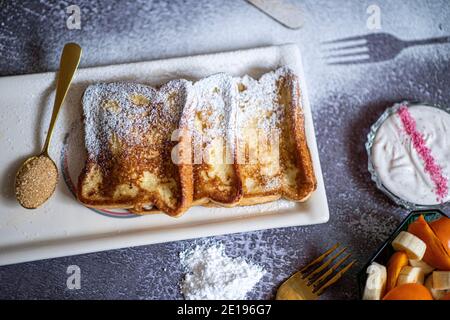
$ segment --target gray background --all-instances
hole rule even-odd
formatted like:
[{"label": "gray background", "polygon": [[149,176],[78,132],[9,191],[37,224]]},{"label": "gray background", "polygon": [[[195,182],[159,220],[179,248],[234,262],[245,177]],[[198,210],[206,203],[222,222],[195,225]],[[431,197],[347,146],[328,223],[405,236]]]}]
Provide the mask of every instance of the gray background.
[{"label": "gray background", "polygon": [[[12,1],[2,0],[0,4],[0,72],[1,76],[56,70],[63,43],[74,41],[80,43],[84,50],[81,66],[85,67],[246,48],[291,42],[297,43],[302,50],[331,216],[327,224],[305,227],[295,227],[168,243],[0,267],[0,298],[57,298],[182,299],[178,285],[183,275],[178,256],[180,251],[190,248],[197,243],[224,243],[228,256],[244,256],[249,261],[263,265],[268,273],[248,297],[259,299],[271,299],[279,283],[320,252],[337,242],[347,245],[359,264],[324,296],[329,299],[357,299],[356,274],[375,250],[406,215],[407,211],[392,204],[370,181],[364,144],[370,126],[389,105],[403,99],[427,101],[433,103],[450,104],[450,43],[405,48],[396,58],[374,63],[347,65],[328,65],[324,59],[324,47],[320,42],[349,36],[373,33],[366,25],[368,5],[377,4],[381,9],[381,31],[406,40],[421,39],[450,35],[450,5],[448,0],[425,1],[421,0],[407,1],[344,1],[308,0],[295,2],[303,13],[304,27],[298,30],[287,29],[242,0],[160,1]],[[66,26],[66,7],[75,3],[81,7],[81,30],[68,30]],[[80,266],[82,274],[81,290],[66,289],[66,268],[73,264]],[[386,50],[396,49],[386,41],[377,46],[376,57],[383,58]]]}]

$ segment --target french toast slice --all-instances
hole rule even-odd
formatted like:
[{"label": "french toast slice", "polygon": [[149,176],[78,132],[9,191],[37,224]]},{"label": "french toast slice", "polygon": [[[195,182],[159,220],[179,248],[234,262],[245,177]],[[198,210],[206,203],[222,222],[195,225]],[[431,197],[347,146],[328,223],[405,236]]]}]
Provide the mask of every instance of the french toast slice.
[{"label": "french toast slice", "polygon": [[272,72],[266,73],[258,80],[245,76],[241,78],[235,78],[238,84],[238,105],[236,119],[237,155],[239,176],[242,182],[243,195],[238,205],[249,205],[277,200],[282,197],[294,201],[305,201],[316,188],[316,182],[309,150],[306,141],[303,117],[298,80],[294,73],[288,68],[280,68]]},{"label": "french toast slice", "polygon": [[217,74],[200,80],[193,84],[191,99],[183,113],[181,124],[181,131],[186,133],[191,138],[193,177],[194,188],[193,199],[195,205],[205,204],[211,201],[222,206],[231,206],[237,203],[241,196],[242,190],[238,173],[234,149],[235,123],[237,87],[231,76],[224,74]]},{"label": "french toast slice", "polygon": [[83,104],[87,158],[86,165],[79,178],[78,189],[78,199],[88,206],[98,208],[125,208],[138,213],[150,210],[160,210],[172,216],[178,216],[190,206],[192,201],[192,167],[184,164],[176,164],[171,158],[171,151],[177,143],[182,151],[184,142],[173,142],[171,138],[173,131],[178,128],[181,114],[185,104],[191,83],[184,80],[175,80],[167,83],[157,90],[148,86],[130,83],[95,84],[88,87],[83,96]]},{"label": "french toast slice", "polygon": [[258,80],[249,77],[235,78],[225,74],[217,74],[192,83],[185,80],[173,80],[157,89],[148,86],[130,83],[95,84],[88,87],[83,98],[86,149],[88,155],[84,170],[80,175],[78,185],[78,199],[88,206],[98,208],[122,208],[141,214],[161,211],[177,217],[191,206],[195,205],[231,207],[258,204],[283,198],[294,201],[305,201],[317,187],[310,153],[306,140],[304,118],[298,77],[289,69],[283,67],[264,75]]},{"label": "french toast slice", "polygon": [[305,121],[301,99],[301,92],[298,78],[293,71],[287,68],[282,68],[276,71],[282,75],[277,82],[278,90],[278,104],[284,109],[285,115],[285,121],[282,130],[280,142],[280,160],[283,174],[282,185],[282,197],[285,199],[300,202],[306,201],[317,187],[317,181],[315,175],[310,151],[307,142],[305,127]]}]

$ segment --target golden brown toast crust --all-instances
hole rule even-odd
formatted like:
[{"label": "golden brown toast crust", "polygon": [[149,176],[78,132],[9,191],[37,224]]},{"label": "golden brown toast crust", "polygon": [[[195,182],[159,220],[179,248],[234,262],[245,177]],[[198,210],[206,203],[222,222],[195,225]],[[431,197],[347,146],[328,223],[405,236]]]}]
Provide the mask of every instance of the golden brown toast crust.
[{"label": "golden brown toast crust", "polygon": [[[256,85],[254,79],[235,78],[222,74],[212,76],[194,83],[183,80],[175,80],[157,89],[146,86],[126,83],[98,84],[88,87],[83,98],[86,145],[88,156],[85,167],[79,177],[78,198],[85,205],[97,208],[122,208],[138,214],[155,213],[161,211],[176,217],[194,205],[233,207],[263,203],[283,198],[295,201],[306,201],[315,189],[317,184],[305,133],[304,120],[299,82],[295,74],[287,68],[281,68],[263,76],[260,80],[256,102],[249,100],[244,91]],[[273,117],[272,122],[279,131],[279,168],[268,171],[266,163],[241,163],[236,148],[241,145],[245,132],[239,129],[240,108],[252,108],[248,119],[261,124],[260,117]],[[196,162],[194,151],[198,136],[209,160],[214,159],[223,152],[222,158],[232,163],[213,163]],[[181,162],[174,163],[171,158],[174,147]],[[264,124],[263,135],[271,136],[271,127]],[[222,147],[216,143],[215,137],[222,138],[225,143]],[[174,142],[172,132],[178,128],[178,138]],[[119,126],[122,120],[128,131]],[[251,87],[246,89],[243,83]],[[240,121],[246,123],[247,118]]]},{"label": "golden brown toast crust", "polygon": [[[294,188],[283,188],[282,196],[286,199],[296,201],[305,201],[317,187],[317,181],[314,172],[310,151],[307,144],[303,109],[301,105],[301,94],[298,79],[292,72],[288,72],[286,77],[281,80],[280,87],[282,87],[281,94],[284,97],[289,97],[285,104],[286,110],[286,121],[287,125],[283,127],[283,138],[281,144],[286,143],[292,143],[293,147],[286,148],[295,152],[283,152],[284,148],[281,148],[281,164],[284,168],[292,162],[297,169],[297,173],[296,180],[298,185]],[[286,168],[283,169],[286,173]]]},{"label": "golden brown toast crust", "polygon": [[294,112],[292,118],[292,122],[294,127],[296,146],[298,151],[297,164],[300,169],[299,181],[304,187],[297,193],[299,201],[306,201],[317,188],[317,180],[314,171],[310,150],[308,146],[306,135],[305,122],[303,108],[301,105],[301,89],[298,83],[298,79],[296,79],[297,85],[292,88],[295,88],[293,105],[298,107],[293,108]]},{"label": "golden brown toast crust", "polygon": [[[86,165],[79,178],[78,189],[78,199],[88,206],[99,208],[126,208],[141,213],[146,205],[152,205],[172,216],[177,216],[190,207],[192,200],[192,167],[184,165],[175,165],[171,159],[171,151],[177,143],[170,140],[172,133],[179,125],[179,121],[186,94],[183,80],[166,84],[157,91],[150,87],[133,84],[102,84],[89,87],[86,91],[83,99],[88,155]],[[94,146],[93,140],[99,140],[100,144]],[[128,125],[127,131],[121,130]]]}]

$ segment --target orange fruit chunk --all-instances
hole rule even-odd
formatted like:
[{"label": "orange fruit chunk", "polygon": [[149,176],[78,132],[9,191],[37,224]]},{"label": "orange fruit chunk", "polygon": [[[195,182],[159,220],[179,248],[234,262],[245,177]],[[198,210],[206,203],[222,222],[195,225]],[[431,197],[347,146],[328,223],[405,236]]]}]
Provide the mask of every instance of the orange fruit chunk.
[{"label": "orange fruit chunk", "polygon": [[388,262],[387,267],[387,277],[386,292],[388,292],[396,286],[398,277],[402,268],[405,266],[408,266],[408,257],[406,253],[402,251],[396,251],[391,257]]},{"label": "orange fruit chunk", "polygon": [[420,284],[414,283],[408,283],[404,284],[398,286],[394,288],[386,294],[383,298],[383,300],[434,300],[429,290],[424,286]]},{"label": "orange fruit chunk", "polygon": [[442,243],[425,220],[421,214],[418,219],[414,222],[410,224],[408,228],[408,232],[412,233],[426,243],[427,247],[424,256],[422,260],[439,270],[450,271],[450,256]]},{"label": "orange fruit chunk", "polygon": [[450,218],[444,217],[441,218],[431,222],[429,224],[431,228],[442,243],[446,249],[448,254],[450,255]]}]

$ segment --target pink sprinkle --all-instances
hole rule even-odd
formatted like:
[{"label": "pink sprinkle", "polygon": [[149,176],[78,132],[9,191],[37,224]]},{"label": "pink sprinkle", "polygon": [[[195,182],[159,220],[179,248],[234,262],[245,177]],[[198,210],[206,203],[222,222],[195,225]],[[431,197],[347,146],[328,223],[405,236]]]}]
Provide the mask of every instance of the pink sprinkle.
[{"label": "pink sprinkle", "polygon": [[403,105],[399,108],[398,113],[402,122],[404,128],[406,132],[411,138],[415,149],[425,164],[425,170],[430,176],[432,180],[435,185],[436,189],[434,190],[438,197],[438,201],[442,201],[446,197],[448,193],[448,188],[447,179],[443,176],[441,167],[437,164],[432,154],[430,148],[426,147],[425,141],[422,134],[417,130],[416,123],[414,119],[411,115],[407,107]]}]

